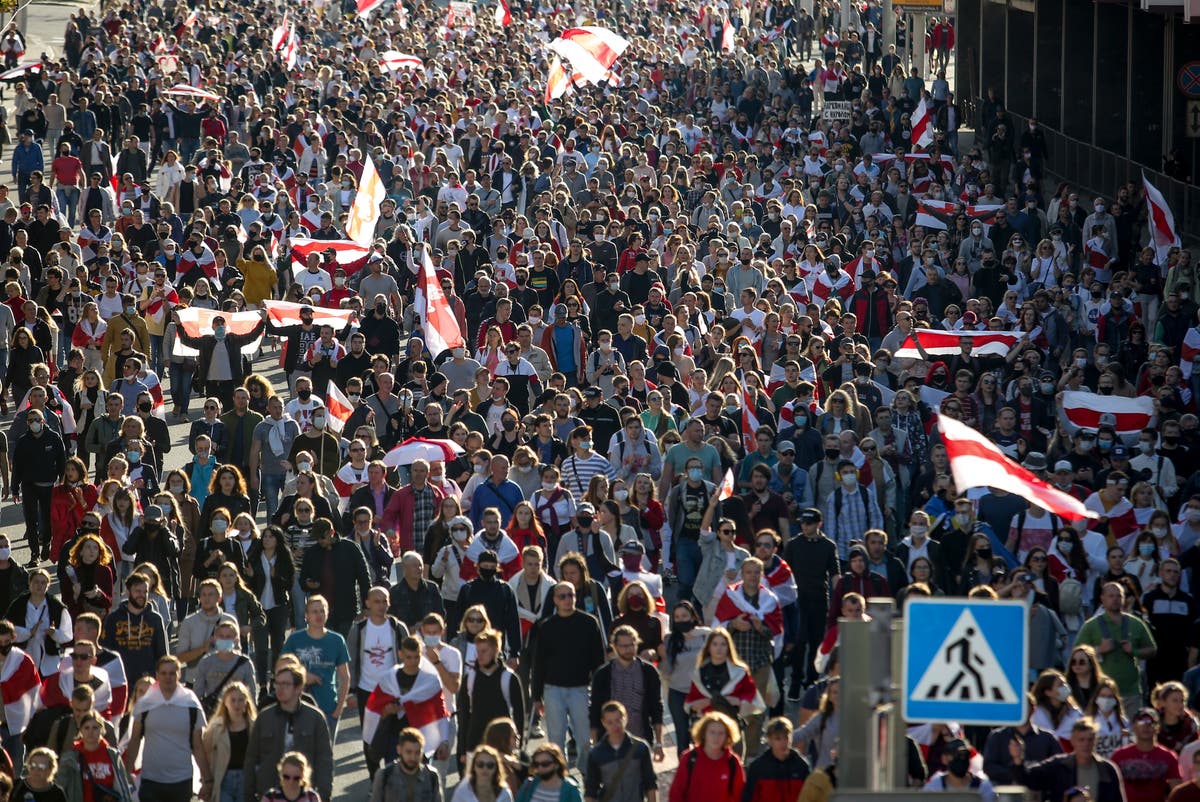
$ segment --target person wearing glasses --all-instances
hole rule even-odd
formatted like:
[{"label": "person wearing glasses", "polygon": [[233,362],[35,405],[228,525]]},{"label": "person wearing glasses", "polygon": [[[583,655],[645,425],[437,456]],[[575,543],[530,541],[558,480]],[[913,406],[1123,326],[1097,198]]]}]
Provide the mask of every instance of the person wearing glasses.
[{"label": "person wearing glasses", "polygon": [[285,754],[278,764],[276,770],[280,780],[279,786],[269,789],[261,797],[262,802],[321,802],[322,797],[311,785],[312,768],[304,754],[298,751],[293,751]]},{"label": "person wearing glasses", "polygon": [[31,751],[24,764],[25,775],[16,781],[10,798],[20,800],[32,799],[36,802],[68,802],[61,786],[53,781],[58,768],[57,756],[48,748],[42,747]]},{"label": "person wearing glasses", "polygon": [[535,799],[553,798],[561,802],[583,802],[582,792],[575,780],[567,775],[568,769],[566,758],[561,749],[555,744],[547,743],[536,748],[531,757],[532,776],[528,778],[517,793],[516,802],[531,802]]},{"label": "person wearing glasses", "polygon": [[586,768],[591,739],[589,720],[589,686],[593,675],[605,661],[605,642],[599,620],[594,616],[575,607],[576,587],[569,582],[563,581],[555,585],[552,594],[555,614],[540,621],[533,655],[531,699],[535,702],[537,713],[545,717],[547,732],[550,743],[564,744],[569,725],[578,749],[578,765],[581,771]]},{"label": "person wearing glasses", "polygon": [[274,684],[276,702],[262,709],[250,729],[243,764],[247,768],[243,777],[243,799],[247,802],[270,800],[277,802],[314,802],[332,799],[333,769],[332,743],[325,715],[316,707],[302,700],[302,694],[307,682],[307,671],[293,655],[283,655],[275,665]]}]

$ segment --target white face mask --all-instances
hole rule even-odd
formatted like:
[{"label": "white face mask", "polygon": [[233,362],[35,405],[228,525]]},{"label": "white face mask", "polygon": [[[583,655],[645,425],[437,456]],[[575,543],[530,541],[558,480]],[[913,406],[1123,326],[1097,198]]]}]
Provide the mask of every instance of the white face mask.
[{"label": "white face mask", "polygon": [[1115,697],[1100,697],[1096,699],[1097,710],[1105,714],[1109,714],[1116,708],[1117,700]]}]

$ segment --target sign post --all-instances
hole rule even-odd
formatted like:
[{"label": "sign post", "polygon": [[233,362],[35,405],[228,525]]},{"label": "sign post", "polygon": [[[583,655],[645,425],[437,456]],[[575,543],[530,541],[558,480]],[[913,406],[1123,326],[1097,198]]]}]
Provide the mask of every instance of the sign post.
[{"label": "sign post", "polygon": [[1189,100],[1186,105],[1185,118],[1185,130],[1187,138],[1200,138],[1200,100]]},{"label": "sign post", "polygon": [[906,606],[904,626],[902,715],[908,722],[951,721],[969,725],[997,726],[1022,724],[1026,717],[1026,681],[1029,666],[1028,607],[1024,601],[1004,601],[931,598],[911,599]]}]

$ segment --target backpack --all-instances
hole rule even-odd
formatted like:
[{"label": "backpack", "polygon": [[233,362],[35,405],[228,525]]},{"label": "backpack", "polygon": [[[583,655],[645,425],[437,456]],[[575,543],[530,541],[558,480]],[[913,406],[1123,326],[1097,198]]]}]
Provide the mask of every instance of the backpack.
[{"label": "backpack", "polygon": [[1083,603],[1083,584],[1076,578],[1066,577],[1059,584],[1059,611],[1065,615],[1076,615],[1081,612]]},{"label": "backpack", "polygon": [[[623,461],[627,440],[622,432],[618,432],[616,442],[619,450],[618,453],[619,460]],[[651,451],[648,440],[643,435],[642,440],[642,444],[648,456],[651,455]]]},{"label": "backpack", "polygon": [[[196,724],[200,713],[200,709],[196,707],[188,707],[189,717],[189,733],[195,730]],[[139,720],[142,727],[142,735],[144,741],[146,734],[146,726],[148,715],[151,710],[146,710],[141,713]]]},{"label": "backpack", "polygon": [[[512,708],[511,697],[511,683],[513,675],[512,671],[506,668],[502,668],[501,673],[501,692],[507,707],[511,713]],[[473,698],[475,681],[477,674],[477,669],[468,669],[466,680],[467,682],[467,693],[469,698]]]},{"label": "backpack", "polygon": [[[1028,510],[1024,509],[1017,515],[1016,527],[1018,539],[1016,545],[1016,551],[1020,553],[1021,547],[1021,542],[1023,538],[1024,526],[1026,519]],[[1051,532],[1057,532],[1061,526],[1061,519],[1053,513],[1048,513],[1050,518]]]},{"label": "backpack", "polygon": [[[843,488],[840,486],[835,489],[834,500],[835,516],[840,518],[845,492]],[[860,484],[857,488],[863,504],[865,512],[869,513],[869,501],[867,488]]]},{"label": "backpack", "polygon": [[[429,770],[427,766],[421,766],[426,770],[424,775],[428,778],[432,798],[437,798],[435,791],[439,781],[436,772]],[[382,784],[385,789],[393,773],[398,765],[398,761],[394,760],[385,765],[382,770],[383,774]]]}]

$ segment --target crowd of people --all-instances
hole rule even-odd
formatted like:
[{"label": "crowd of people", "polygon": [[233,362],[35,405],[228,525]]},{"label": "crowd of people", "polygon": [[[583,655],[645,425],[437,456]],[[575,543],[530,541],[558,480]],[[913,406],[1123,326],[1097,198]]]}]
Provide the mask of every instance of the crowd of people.
[{"label": "crowd of people", "polygon": [[[44,57],[15,84],[10,185],[0,185],[0,382],[0,490],[23,509],[25,544],[0,536],[0,798],[48,802],[316,802],[344,797],[333,761],[340,726],[357,715],[372,802],[623,802],[655,799],[668,748],[678,757],[669,802],[819,802],[864,780],[838,776],[839,620],[865,618],[869,597],[1026,599],[1031,632],[1027,723],[998,729],[909,721],[909,784],[995,798],[995,785],[1022,783],[1052,802],[1182,802],[1199,799],[1200,608],[1188,588],[1200,560],[1197,274],[1190,251],[1149,240],[1143,186],[1129,182],[1103,198],[1051,183],[1045,136],[1033,119],[1020,131],[994,92],[965,120],[945,75],[955,55],[953,18],[911,32],[899,14],[889,42],[879,2],[581,3],[242,3],[128,0],[71,16],[60,60]],[[963,421],[1040,479],[1081,501],[1097,515],[1070,522],[999,489],[958,486],[937,417]],[[549,41],[575,26],[603,26],[631,42],[599,87],[577,74],[551,98]],[[1063,393],[1084,394],[1084,406],[1152,399],[1150,422],[1131,430],[1110,412],[1079,423],[1063,414]],[[354,261],[344,257],[375,175],[384,190]],[[21,31],[0,35],[7,68],[24,64]],[[1014,336],[1004,352],[974,347],[983,332]],[[927,69],[911,65],[910,42],[926,36]],[[932,143],[913,130],[920,109],[935,129]]]}]

